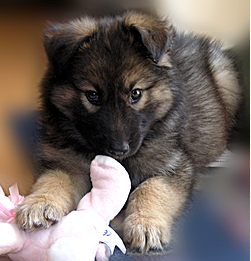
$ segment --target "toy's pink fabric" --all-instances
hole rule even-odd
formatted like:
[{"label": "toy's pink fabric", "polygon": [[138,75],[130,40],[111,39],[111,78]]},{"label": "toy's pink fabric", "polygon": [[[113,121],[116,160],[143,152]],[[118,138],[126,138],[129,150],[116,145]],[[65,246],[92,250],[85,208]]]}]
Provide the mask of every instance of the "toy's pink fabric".
[{"label": "toy's pink fabric", "polygon": [[[107,253],[103,253],[108,249],[99,246],[99,242],[110,220],[114,218],[126,202],[130,189],[130,180],[127,172],[117,161],[109,157],[103,156],[97,156],[91,165],[91,177],[93,184],[93,188],[80,202],[77,211],[73,211],[62,219],[60,222],[50,228],[32,232],[26,232],[19,230],[17,226],[14,222],[12,224],[2,223],[7,221],[6,217],[0,221],[0,255],[7,255],[14,261],[61,261],[65,260],[78,261],[78,260],[93,261],[98,252],[97,259],[99,261],[107,260]],[[1,190],[0,199],[5,208],[11,206]],[[21,198],[12,195],[9,200],[15,205]]]},{"label": "toy's pink fabric", "polygon": [[19,195],[17,184],[14,184],[13,186],[9,188],[10,196],[8,197],[6,197],[1,187],[0,188],[0,222],[4,222],[11,223],[14,219],[15,214],[15,210],[16,206],[24,200],[24,197]]}]

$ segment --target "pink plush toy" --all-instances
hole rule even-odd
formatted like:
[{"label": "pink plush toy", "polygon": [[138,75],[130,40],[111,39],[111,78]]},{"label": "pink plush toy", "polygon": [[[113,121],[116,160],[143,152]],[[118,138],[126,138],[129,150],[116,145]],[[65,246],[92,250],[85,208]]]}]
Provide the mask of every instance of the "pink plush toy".
[{"label": "pink plush toy", "polygon": [[[92,261],[96,258],[99,261],[107,260],[112,253],[116,244],[125,254],[125,249],[122,241],[119,237],[108,225],[110,221],[116,216],[126,202],[130,190],[131,184],[128,174],[122,165],[114,159],[106,156],[96,156],[91,165],[91,178],[93,187],[91,191],[83,197],[78,206],[77,211],[73,211],[62,219],[60,222],[48,229],[44,229],[32,232],[26,232],[19,229],[14,220],[14,214],[16,205],[24,199],[19,194],[16,186],[10,187],[10,197],[6,197],[0,186],[0,255],[6,255],[11,259],[15,261],[42,261],[46,260],[53,261],[69,260],[74,261]],[[105,246],[113,245],[109,248]]]}]

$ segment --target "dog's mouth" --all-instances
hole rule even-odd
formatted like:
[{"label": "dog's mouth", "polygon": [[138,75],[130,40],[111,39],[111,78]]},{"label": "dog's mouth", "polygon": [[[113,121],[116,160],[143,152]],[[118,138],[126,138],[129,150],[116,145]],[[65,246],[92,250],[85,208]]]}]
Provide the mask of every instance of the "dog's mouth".
[{"label": "dog's mouth", "polygon": [[109,155],[113,157],[122,157],[127,155],[130,151],[130,147],[128,142],[123,141],[123,142],[112,145],[107,149],[106,150]]},{"label": "dog's mouth", "polygon": [[111,149],[107,149],[105,150],[105,154],[114,158],[118,160],[121,160],[128,157],[133,155],[134,153],[133,154],[131,150],[128,145],[128,149],[117,150]]},{"label": "dog's mouth", "polygon": [[116,155],[112,153],[108,152],[104,154],[108,156],[109,156],[117,160],[119,160],[119,161],[131,156],[132,155],[127,154],[129,155],[125,154],[117,155],[119,154]]}]

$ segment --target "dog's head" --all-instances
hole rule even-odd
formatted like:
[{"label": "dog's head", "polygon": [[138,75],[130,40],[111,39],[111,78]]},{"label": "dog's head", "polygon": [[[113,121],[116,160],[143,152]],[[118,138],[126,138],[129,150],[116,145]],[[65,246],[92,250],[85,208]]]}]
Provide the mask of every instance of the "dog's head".
[{"label": "dog's head", "polygon": [[49,68],[43,86],[43,93],[44,104],[51,104],[64,115],[75,129],[70,131],[77,131],[79,137],[86,141],[88,149],[98,154],[107,154],[117,158],[129,157],[137,152],[153,123],[159,120],[165,116],[172,102],[172,96],[169,86],[168,67],[159,65],[170,43],[169,38],[169,29],[165,21],[161,21],[149,15],[128,12],[120,16],[96,19],[87,17],[64,24],[53,25],[45,34],[45,48],[49,62]]}]

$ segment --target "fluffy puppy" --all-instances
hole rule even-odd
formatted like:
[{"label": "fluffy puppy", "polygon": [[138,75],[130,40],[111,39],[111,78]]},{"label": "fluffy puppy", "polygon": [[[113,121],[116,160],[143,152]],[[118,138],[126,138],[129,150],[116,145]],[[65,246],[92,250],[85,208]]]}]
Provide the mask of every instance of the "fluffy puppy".
[{"label": "fluffy puppy", "polygon": [[90,190],[89,167],[91,160],[98,154],[109,155],[120,161],[128,171],[132,182],[132,190],[127,204],[124,225],[124,239],[133,247],[145,252],[151,249],[161,249],[163,244],[169,243],[173,224],[183,209],[192,191],[196,178],[196,173],[222,153],[226,149],[227,136],[240,100],[240,89],[237,75],[230,57],[219,45],[208,38],[179,33],[166,22],[150,15],[129,11],[120,15],[98,18],[84,17],[65,24],[55,24],[45,33],[44,44],[49,63],[41,87],[41,108],[42,126],[40,148],[40,158],[36,173],[38,178],[29,195],[18,207],[16,213],[17,223],[24,229],[47,228],[75,208],[82,196]]}]

